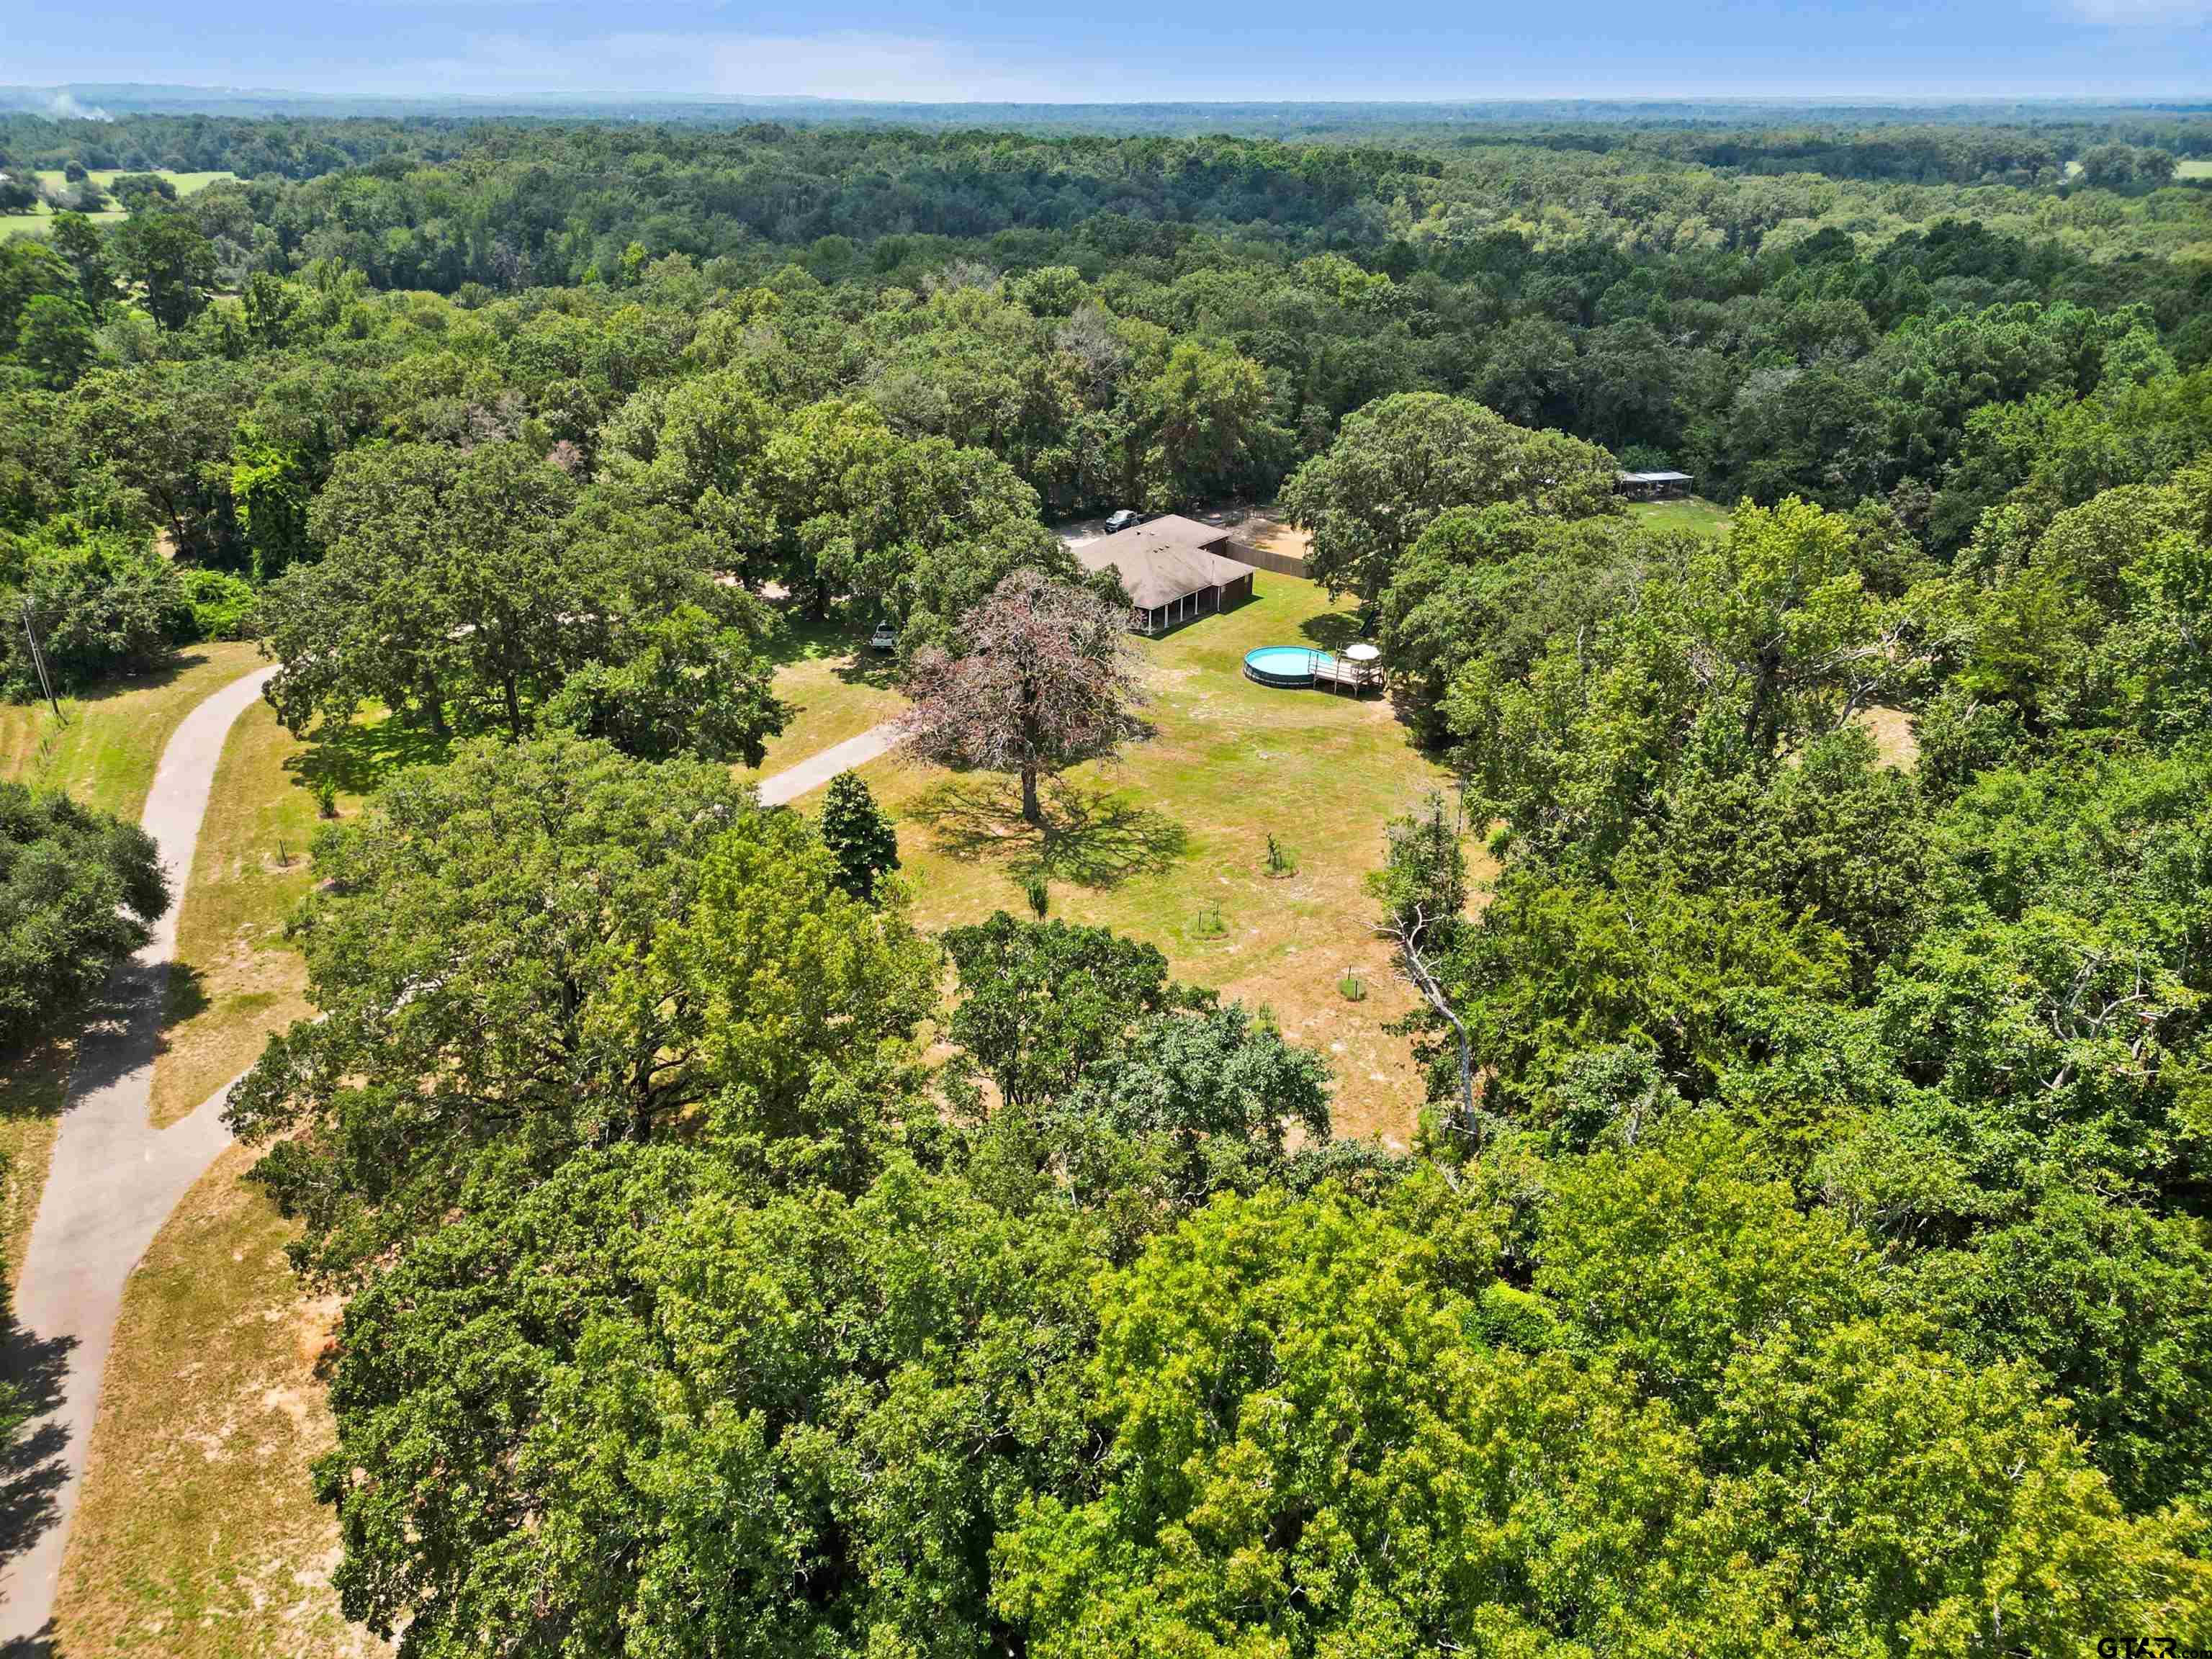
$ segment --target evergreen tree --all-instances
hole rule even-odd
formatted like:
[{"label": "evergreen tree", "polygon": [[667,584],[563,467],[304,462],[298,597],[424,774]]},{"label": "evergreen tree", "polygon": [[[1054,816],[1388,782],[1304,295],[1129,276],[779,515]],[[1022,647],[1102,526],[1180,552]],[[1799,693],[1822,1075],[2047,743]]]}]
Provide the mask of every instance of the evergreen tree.
[{"label": "evergreen tree", "polygon": [[850,770],[836,775],[829,786],[820,823],[820,836],[837,864],[837,884],[855,898],[872,902],[878,884],[886,872],[900,867],[896,826],[879,806],[864,780]]}]

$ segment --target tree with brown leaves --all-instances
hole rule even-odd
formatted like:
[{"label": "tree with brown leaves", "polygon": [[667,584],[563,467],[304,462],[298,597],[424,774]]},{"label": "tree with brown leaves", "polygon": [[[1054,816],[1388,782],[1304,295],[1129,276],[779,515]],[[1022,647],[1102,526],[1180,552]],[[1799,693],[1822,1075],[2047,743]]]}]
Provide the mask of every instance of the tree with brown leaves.
[{"label": "tree with brown leaves", "polygon": [[965,617],[957,632],[953,654],[928,646],[916,653],[908,680],[914,704],[902,720],[903,747],[915,758],[957,768],[1017,773],[1021,779],[1024,819],[1041,826],[1038,777],[1085,760],[1106,757],[1146,730],[1136,712],[1144,701],[1135,656],[1126,636],[1127,608],[1028,569],[1010,574]]}]

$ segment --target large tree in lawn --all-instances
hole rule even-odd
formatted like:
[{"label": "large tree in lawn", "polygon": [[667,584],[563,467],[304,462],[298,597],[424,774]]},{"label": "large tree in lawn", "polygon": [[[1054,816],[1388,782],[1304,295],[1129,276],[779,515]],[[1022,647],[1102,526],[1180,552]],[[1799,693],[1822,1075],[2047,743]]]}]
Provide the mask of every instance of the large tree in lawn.
[{"label": "large tree in lawn", "polygon": [[1309,573],[1334,593],[1352,592],[1370,605],[1388,584],[1400,559],[1438,514],[1449,508],[1512,501],[1565,520],[1613,511],[1615,464],[1606,450],[1563,434],[1518,428],[1479,404],[1435,393],[1412,392],[1376,400],[1347,417],[1331,448],[1305,462],[1285,486],[1279,500],[1285,515],[1311,533]]},{"label": "large tree in lawn", "polygon": [[1082,761],[1108,756],[1144,730],[1137,714],[1144,698],[1125,628],[1127,611],[1085,590],[1024,569],[1006,576],[962,620],[952,653],[926,646],[915,654],[908,685],[915,700],[901,723],[906,749],[915,757],[958,769],[978,769],[1018,774],[1021,781],[1024,819],[1042,825],[1038,778]]},{"label": "large tree in lawn", "polygon": [[574,487],[565,475],[516,444],[486,445],[469,453],[424,442],[354,451],[343,457],[310,513],[309,535],[322,557],[285,572],[265,599],[268,647],[282,665],[269,698],[295,732],[317,715],[343,721],[364,702],[376,702],[436,732],[503,728],[511,738],[526,735],[532,708],[558,685],[568,647],[562,635],[596,607],[554,532],[574,501]]}]

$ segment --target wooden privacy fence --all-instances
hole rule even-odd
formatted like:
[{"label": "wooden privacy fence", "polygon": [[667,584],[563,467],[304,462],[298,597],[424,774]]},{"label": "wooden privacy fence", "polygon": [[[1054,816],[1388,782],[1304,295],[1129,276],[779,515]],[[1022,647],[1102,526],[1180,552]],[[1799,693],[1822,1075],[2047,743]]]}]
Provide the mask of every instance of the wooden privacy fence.
[{"label": "wooden privacy fence", "polygon": [[1297,555],[1267,550],[1232,538],[1223,544],[1222,551],[1230,558],[1258,569],[1286,575],[1303,577],[1307,574],[1304,559]]}]

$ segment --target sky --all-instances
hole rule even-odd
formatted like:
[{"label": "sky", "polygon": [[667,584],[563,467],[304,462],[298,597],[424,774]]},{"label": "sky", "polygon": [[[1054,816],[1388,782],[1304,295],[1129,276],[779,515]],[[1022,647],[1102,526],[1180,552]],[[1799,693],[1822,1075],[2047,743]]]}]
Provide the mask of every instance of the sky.
[{"label": "sky", "polygon": [[1850,0],[1811,7],[1779,0],[1588,0],[1569,6],[1530,0],[823,0],[813,5],[737,5],[692,0],[229,0],[190,6],[167,0],[0,0],[0,81],[20,84],[127,82],[423,96],[588,92],[790,95],[919,101],[1373,100],[1588,97],[2136,98],[2212,96],[2212,0]]}]

